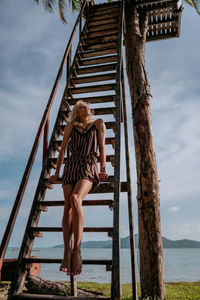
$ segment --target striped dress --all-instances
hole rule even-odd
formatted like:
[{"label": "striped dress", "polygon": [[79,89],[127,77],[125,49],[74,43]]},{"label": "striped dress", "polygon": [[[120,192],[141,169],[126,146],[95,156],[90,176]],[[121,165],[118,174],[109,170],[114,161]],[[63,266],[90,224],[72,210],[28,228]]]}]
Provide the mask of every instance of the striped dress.
[{"label": "striped dress", "polygon": [[95,123],[92,124],[86,132],[82,132],[74,126],[68,143],[68,148],[70,152],[70,156],[67,159],[64,168],[62,178],[62,186],[68,183],[75,184],[80,179],[85,178],[93,182],[93,188],[99,186],[99,177],[98,172],[97,159],[98,155],[97,150],[99,144],[98,133]]}]

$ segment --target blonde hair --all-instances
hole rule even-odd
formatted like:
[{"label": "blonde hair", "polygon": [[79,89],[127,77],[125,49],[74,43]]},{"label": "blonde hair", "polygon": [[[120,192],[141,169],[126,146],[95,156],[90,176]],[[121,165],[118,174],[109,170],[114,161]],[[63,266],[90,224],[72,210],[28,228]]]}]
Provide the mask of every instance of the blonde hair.
[{"label": "blonde hair", "polygon": [[[83,124],[80,120],[77,114],[77,107],[81,104],[85,104],[87,105],[91,103],[82,100],[78,100],[80,101],[77,101],[72,110],[71,110],[67,119],[67,121],[71,123],[75,126],[77,125],[79,126],[83,126]],[[90,122],[94,121],[93,120],[92,118],[95,113],[94,109],[90,109],[89,123]]]}]

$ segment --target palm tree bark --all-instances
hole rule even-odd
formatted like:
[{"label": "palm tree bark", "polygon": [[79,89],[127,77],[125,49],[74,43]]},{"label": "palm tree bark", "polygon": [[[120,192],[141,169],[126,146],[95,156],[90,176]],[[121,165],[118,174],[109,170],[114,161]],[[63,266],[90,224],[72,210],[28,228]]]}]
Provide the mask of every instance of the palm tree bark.
[{"label": "palm tree bark", "polygon": [[161,299],[166,299],[164,280],[163,254],[162,243],[160,217],[160,203],[158,177],[153,141],[150,104],[150,87],[145,69],[145,61],[144,57],[147,28],[147,16],[145,11],[140,11],[138,19],[136,7],[133,1],[125,0],[125,9],[126,31],[125,35],[126,57],[126,63],[131,99],[134,136],[137,174],[137,189],[139,239],[140,259],[140,277],[142,297],[149,297],[153,299],[157,297]]}]

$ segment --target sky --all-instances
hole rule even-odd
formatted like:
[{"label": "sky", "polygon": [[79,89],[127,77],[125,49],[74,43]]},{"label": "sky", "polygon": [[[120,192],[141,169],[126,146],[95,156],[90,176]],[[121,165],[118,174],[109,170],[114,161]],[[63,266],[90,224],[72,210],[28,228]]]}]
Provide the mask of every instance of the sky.
[{"label": "sky", "polygon": [[[199,56],[200,42],[198,29],[200,24],[200,18],[192,8],[185,4],[182,16],[180,38],[164,40],[147,43],[145,56],[146,60],[146,66],[152,94],[151,103],[153,133],[160,187],[161,223],[162,235],[170,239],[187,239],[200,240],[200,221],[199,217],[200,205],[200,176],[199,172],[200,162],[200,123],[199,119],[200,103],[199,99],[200,91],[200,65]],[[49,96],[77,14],[71,12],[69,7],[66,14],[68,23],[64,25],[60,20],[56,7],[54,15],[44,11],[42,5],[37,5],[34,1],[18,0],[20,1],[1,0],[0,5],[0,126],[0,222],[0,240],[3,235],[21,180],[35,137],[39,124]],[[40,146],[9,246],[20,246],[41,168],[42,147]],[[134,147],[130,98],[128,87],[126,80],[126,93],[128,113],[129,141],[131,160],[131,173],[133,189],[133,199],[135,233],[138,232],[137,220],[136,181]],[[112,226],[112,212],[105,208],[84,208],[85,216],[85,226]],[[49,208],[48,213],[42,214],[39,225],[50,226],[61,226],[62,208]],[[120,234],[122,238],[129,234],[128,223],[128,213],[126,193],[122,193],[120,203]],[[62,233],[44,234],[44,239],[36,239],[34,246],[46,247],[62,243]],[[52,129],[65,81],[64,75],[55,100],[51,115],[50,129]],[[57,186],[52,190],[48,190],[46,200],[63,200],[61,187]],[[89,233],[83,235],[83,241],[90,240],[105,240],[109,238],[104,234]],[[124,150],[122,143],[122,157],[121,169],[122,181],[126,181]],[[111,176],[112,168],[108,166],[108,172]],[[86,199],[94,199],[89,194]],[[101,196],[110,199],[110,195]],[[122,141],[123,143],[123,124],[122,126]]]}]

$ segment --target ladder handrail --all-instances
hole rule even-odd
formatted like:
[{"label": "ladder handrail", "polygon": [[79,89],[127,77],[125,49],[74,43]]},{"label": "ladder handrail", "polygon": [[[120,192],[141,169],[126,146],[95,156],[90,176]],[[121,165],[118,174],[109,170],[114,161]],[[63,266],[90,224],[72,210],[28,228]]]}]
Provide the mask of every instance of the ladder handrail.
[{"label": "ladder handrail", "polygon": [[122,0],[120,4],[121,5],[120,16],[120,28],[118,46],[118,53],[116,77],[116,122],[115,145],[115,158],[114,181],[114,202],[113,225],[113,240],[112,255],[113,259],[112,272],[112,278],[111,299],[121,299],[121,287],[120,264],[120,240],[119,223],[120,214],[119,216],[120,199],[121,185],[120,176],[121,148],[121,132],[122,110],[122,92],[121,69],[122,64],[123,42],[123,28],[124,6],[124,1]]},{"label": "ladder handrail", "polygon": [[8,245],[13,229],[21,204],[23,197],[29,178],[32,168],[37,152],[44,129],[48,122],[50,112],[56,93],[63,71],[64,67],[72,46],[72,42],[78,25],[82,17],[86,4],[89,0],[84,0],[80,11],[73,29],[69,40],[62,60],[49,98],[45,109],[43,114],[42,119],[37,132],[33,145],[23,176],[20,184],[14,204],[2,239],[0,246],[0,281],[1,279],[1,272],[3,261]]}]

